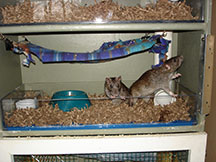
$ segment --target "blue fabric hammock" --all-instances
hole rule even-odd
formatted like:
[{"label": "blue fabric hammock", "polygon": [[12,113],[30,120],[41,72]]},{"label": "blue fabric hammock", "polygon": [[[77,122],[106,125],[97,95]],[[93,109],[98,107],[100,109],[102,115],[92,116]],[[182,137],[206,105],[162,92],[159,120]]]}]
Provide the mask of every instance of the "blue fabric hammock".
[{"label": "blue fabric hammock", "polygon": [[144,37],[125,41],[119,40],[120,41],[107,42],[103,43],[99,49],[92,52],[83,53],[69,52],[65,52],[49,49],[33,44],[27,40],[23,41],[17,42],[12,41],[7,38],[3,37],[5,44],[7,50],[10,50],[17,54],[23,54],[27,57],[23,61],[23,65],[29,66],[31,62],[34,63],[36,62],[32,58],[32,54],[39,58],[43,63],[54,62],[95,62],[106,61],[123,57],[140,52],[147,51],[159,54],[160,63],[154,66],[160,66],[166,58],[166,54],[168,50],[169,44],[171,41],[163,38],[163,35],[154,35],[152,36]]}]

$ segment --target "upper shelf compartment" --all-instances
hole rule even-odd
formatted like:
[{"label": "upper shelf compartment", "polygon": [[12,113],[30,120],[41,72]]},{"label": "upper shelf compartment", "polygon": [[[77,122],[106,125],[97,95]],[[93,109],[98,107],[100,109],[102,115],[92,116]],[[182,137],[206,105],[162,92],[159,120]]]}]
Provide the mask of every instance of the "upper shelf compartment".
[{"label": "upper shelf compartment", "polygon": [[0,21],[1,19],[0,28],[1,33],[21,33],[44,32],[59,32],[82,31],[110,31],[131,30],[129,31],[138,30],[198,30],[206,28],[205,13],[205,8],[206,4],[205,0],[127,0],[7,0],[0,3],[1,10]]}]

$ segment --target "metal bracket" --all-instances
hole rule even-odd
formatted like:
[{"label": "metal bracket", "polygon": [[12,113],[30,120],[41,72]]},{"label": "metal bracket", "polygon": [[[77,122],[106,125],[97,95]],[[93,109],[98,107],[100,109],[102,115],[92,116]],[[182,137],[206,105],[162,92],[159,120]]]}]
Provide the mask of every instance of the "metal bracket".
[{"label": "metal bracket", "polygon": [[201,113],[205,114],[209,114],[210,112],[211,107],[212,93],[213,76],[213,72],[214,54],[214,39],[215,39],[213,35],[208,35],[206,41],[206,45],[205,54],[206,52],[205,59],[204,76],[203,93],[203,103],[202,101],[203,112]]}]

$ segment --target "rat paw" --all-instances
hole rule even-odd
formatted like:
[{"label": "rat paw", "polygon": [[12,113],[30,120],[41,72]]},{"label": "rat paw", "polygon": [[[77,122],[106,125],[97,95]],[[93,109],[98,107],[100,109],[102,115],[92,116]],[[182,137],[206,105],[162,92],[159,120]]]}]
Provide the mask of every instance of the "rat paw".
[{"label": "rat paw", "polygon": [[120,99],[125,100],[126,100],[126,97],[124,96],[120,96]]},{"label": "rat paw", "polygon": [[171,91],[169,91],[169,95],[173,97],[178,97],[178,94],[176,94]]},{"label": "rat paw", "polygon": [[169,65],[165,64],[165,66],[167,69],[168,70],[172,69],[171,68]]},{"label": "rat paw", "polygon": [[173,75],[172,78],[173,79],[175,79],[182,76],[180,73],[177,73]]}]

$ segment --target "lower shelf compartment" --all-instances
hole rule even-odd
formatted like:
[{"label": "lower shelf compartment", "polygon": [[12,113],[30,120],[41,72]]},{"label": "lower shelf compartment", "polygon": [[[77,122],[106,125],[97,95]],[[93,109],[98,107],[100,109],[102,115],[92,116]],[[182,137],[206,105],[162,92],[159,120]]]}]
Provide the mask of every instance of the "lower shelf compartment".
[{"label": "lower shelf compartment", "polygon": [[[51,97],[56,91],[52,89],[54,93],[47,94],[44,87],[40,86],[40,91],[38,87],[34,90],[19,89],[12,92],[1,100],[3,131],[6,136],[17,135],[33,135],[40,134],[39,131],[46,133],[43,135],[80,135],[113,134],[126,134],[149,133],[180,132],[197,131],[201,130],[202,122],[199,115],[196,110],[196,95],[179,95],[174,102],[163,106],[154,104],[154,97],[143,98],[139,98],[134,106],[130,106],[125,102],[116,105],[102,93],[93,94],[92,92],[86,91],[88,95],[87,97],[90,103],[91,104],[84,108],[79,108],[75,107],[70,109],[61,109],[59,104],[53,104],[53,102],[63,102],[63,106],[68,104],[65,102],[85,101],[87,98],[73,99],[65,99],[59,98],[56,100]],[[30,107],[24,108],[17,107],[17,103],[28,100],[29,99],[36,102],[34,108]],[[68,91],[68,87],[64,89]],[[168,96],[160,96],[164,98]]]},{"label": "lower shelf compartment", "polygon": [[17,162],[23,161],[30,162],[81,162],[187,162],[188,160],[188,150],[179,150],[181,151],[177,151],[157,152],[139,152],[119,153],[108,153],[88,154],[81,154],[61,155],[15,155],[14,157],[14,161]]}]

